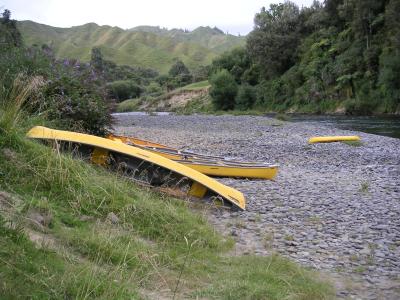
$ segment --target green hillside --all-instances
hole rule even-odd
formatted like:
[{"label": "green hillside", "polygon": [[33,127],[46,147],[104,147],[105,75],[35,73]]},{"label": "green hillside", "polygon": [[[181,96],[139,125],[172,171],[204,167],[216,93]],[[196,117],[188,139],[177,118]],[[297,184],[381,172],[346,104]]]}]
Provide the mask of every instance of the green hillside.
[{"label": "green hillside", "polygon": [[18,27],[22,34],[24,41],[27,45],[38,44],[47,44],[52,46],[57,58],[76,58],[83,61],[89,61],[92,47],[100,47],[105,58],[119,64],[154,68],[162,73],[166,73],[176,57],[180,59],[191,69],[211,63],[212,59],[222,52],[244,44],[245,38],[225,34],[217,28],[200,27],[190,32],[177,29],[168,30],[157,27],[142,26],[127,30],[116,27],[106,26],[100,26],[94,23],[90,23],[80,26],[76,26],[69,28],[59,28],[28,21],[18,22]]}]

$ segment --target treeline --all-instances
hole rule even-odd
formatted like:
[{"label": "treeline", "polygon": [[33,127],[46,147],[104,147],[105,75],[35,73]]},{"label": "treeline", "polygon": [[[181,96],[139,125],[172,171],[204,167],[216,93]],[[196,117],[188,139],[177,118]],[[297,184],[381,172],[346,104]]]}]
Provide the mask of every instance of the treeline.
[{"label": "treeline", "polygon": [[104,59],[100,48],[93,48],[91,54],[91,59],[90,64],[98,74],[102,76],[106,82],[106,87],[109,93],[108,96],[117,102],[119,102],[129,99],[140,98],[144,101],[148,101],[176,88],[184,86],[190,83],[207,79],[209,69],[206,67],[200,67],[191,72],[181,60],[177,59],[170,68],[168,74],[159,74],[156,70],[148,68],[134,67],[123,65],[116,65],[114,62]]},{"label": "treeline", "polygon": [[400,113],[400,0],[327,0],[322,3],[315,0],[311,7],[300,8],[289,0],[284,3],[270,5],[269,9],[262,8],[254,17],[254,30],[248,35],[246,47],[229,51],[212,62],[210,81],[212,85],[210,94],[217,109],[256,109],[280,111],[292,111],[321,113],[339,111],[351,114]]}]

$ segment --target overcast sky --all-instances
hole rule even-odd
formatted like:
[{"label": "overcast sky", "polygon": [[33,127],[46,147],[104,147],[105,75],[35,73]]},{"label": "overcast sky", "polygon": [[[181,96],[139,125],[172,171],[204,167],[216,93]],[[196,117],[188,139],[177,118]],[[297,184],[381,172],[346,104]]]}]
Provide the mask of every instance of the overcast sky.
[{"label": "overcast sky", "polygon": [[[125,0],[0,0],[0,9],[9,9],[12,13],[12,18],[19,20],[28,20],[59,27],[68,27],[93,22],[102,25],[118,26],[125,29],[141,25],[150,25],[171,28],[193,29],[199,26],[216,26],[221,29],[232,34],[247,34],[253,28],[253,17],[263,6],[268,7],[270,3],[278,3],[284,1],[274,0],[269,1],[253,0],[153,0],[133,1]],[[301,6],[310,6],[314,0],[291,0]]]}]

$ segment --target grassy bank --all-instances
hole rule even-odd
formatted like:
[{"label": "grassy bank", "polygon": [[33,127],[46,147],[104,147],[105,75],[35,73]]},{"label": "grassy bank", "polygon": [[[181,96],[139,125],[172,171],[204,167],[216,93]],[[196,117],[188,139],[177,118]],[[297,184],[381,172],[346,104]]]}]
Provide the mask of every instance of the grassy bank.
[{"label": "grassy bank", "polygon": [[24,114],[20,109],[27,95],[23,95],[19,98],[0,98],[0,293],[4,299],[26,298],[33,299],[63,298],[82,299],[94,298],[99,299],[194,298],[235,299],[239,298],[256,299],[326,299],[332,297],[332,289],[327,283],[320,281],[315,273],[304,269],[278,256],[263,257],[247,256],[234,258],[226,254],[233,246],[233,240],[217,233],[206,221],[203,215],[207,208],[191,210],[186,202],[142,189],[125,179],[26,138],[25,133],[33,125],[46,125],[45,121]]},{"label": "grassy bank", "polygon": [[[273,112],[280,113],[293,113],[316,114],[344,114],[346,113],[358,115],[366,115],[370,114],[374,111],[378,114],[382,114],[383,110],[378,107],[373,110],[365,108],[365,103],[354,100],[338,101],[329,101],[311,102],[306,104],[302,103],[295,104],[290,101],[283,103],[278,103],[272,102],[261,106],[256,104],[253,108],[243,110],[237,109],[225,111],[216,110],[212,103],[212,99],[208,93],[203,93],[200,95],[195,94],[195,92],[206,91],[210,86],[208,81],[202,81],[179,88],[154,98],[145,97],[125,100],[117,105],[117,112],[123,112],[140,111],[142,107],[148,107],[144,110],[157,110],[173,111],[182,114],[191,114],[195,113],[212,114],[220,115],[221,114],[246,115],[260,115]],[[167,102],[175,96],[186,95],[190,98],[185,104],[172,109]]]}]

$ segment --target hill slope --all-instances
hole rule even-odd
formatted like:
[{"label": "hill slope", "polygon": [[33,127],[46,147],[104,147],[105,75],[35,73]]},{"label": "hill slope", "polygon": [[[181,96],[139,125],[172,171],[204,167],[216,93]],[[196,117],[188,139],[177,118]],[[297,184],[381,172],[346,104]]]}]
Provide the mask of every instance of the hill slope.
[{"label": "hill slope", "polygon": [[102,26],[93,23],[67,28],[59,28],[37,23],[30,21],[22,21],[17,24],[27,45],[38,44],[47,44],[53,47],[58,58],[76,58],[83,61],[89,61],[92,47],[100,47],[105,58],[120,64],[153,68],[163,73],[167,72],[175,58],[179,58],[191,69],[210,63],[212,59],[222,52],[244,44],[245,38],[225,34],[217,28],[200,27],[190,32],[177,29],[168,30],[157,27],[143,26],[125,30],[118,27]]}]

